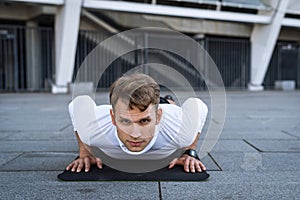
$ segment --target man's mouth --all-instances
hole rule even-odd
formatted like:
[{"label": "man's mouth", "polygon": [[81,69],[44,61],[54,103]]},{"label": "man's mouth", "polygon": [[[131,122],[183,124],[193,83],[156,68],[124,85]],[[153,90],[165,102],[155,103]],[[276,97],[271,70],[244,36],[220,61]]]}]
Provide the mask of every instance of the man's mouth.
[{"label": "man's mouth", "polygon": [[133,147],[137,147],[142,146],[140,145],[144,142],[142,141],[137,141],[139,142],[133,141],[128,141],[129,144]]}]

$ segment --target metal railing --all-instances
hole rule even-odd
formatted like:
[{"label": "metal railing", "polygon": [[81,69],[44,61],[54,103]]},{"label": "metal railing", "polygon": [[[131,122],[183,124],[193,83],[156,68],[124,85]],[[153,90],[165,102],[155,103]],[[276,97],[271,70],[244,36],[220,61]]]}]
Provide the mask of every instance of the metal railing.
[{"label": "metal railing", "polygon": [[[42,91],[50,91],[52,82],[55,78],[54,55],[54,34],[52,28],[0,25],[0,92]],[[248,38],[226,38],[210,36],[206,36],[200,39],[196,39],[206,50],[216,64],[222,77],[224,84],[227,89],[246,89],[250,79],[250,42]],[[205,74],[200,75],[188,61],[181,57],[170,52],[156,49],[140,49],[121,56],[112,63],[105,71],[98,84],[97,88],[108,88],[114,80],[134,67],[147,63],[157,63],[169,66],[175,69],[187,79],[194,88],[202,90],[206,90]],[[265,89],[273,89],[275,81],[279,80],[290,79],[295,80],[297,88],[300,88],[300,49],[298,44],[279,42],[275,48],[264,82]],[[96,31],[86,31],[80,30],[78,38],[73,78],[73,82],[81,64],[90,52],[102,41],[111,36],[111,35]],[[162,34],[156,34],[141,39],[138,41],[142,47],[147,40],[155,40],[164,42],[165,45],[174,45],[172,40],[178,40],[178,38],[171,38]],[[98,74],[97,64],[92,70],[82,73],[80,79],[83,81],[92,79]],[[103,56],[103,60],[116,53],[113,47],[107,47]],[[140,45],[138,44],[130,44],[133,42],[124,39],[124,45]],[[181,46],[186,49],[187,56],[190,52],[188,47]]]},{"label": "metal railing", "polygon": [[[207,36],[201,39],[195,39],[201,44],[211,57],[220,71],[226,89],[247,89],[250,78],[250,50],[251,46],[249,38],[228,38],[211,36]],[[190,83],[195,89],[205,90],[206,88],[205,80],[207,77],[200,75],[188,61],[170,52],[152,49],[147,49],[144,51],[137,50],[120,57],[114,62],[108,68],[101,79],[98,86],[100,88],[108,88],[115,79],[133,67],[149,62],[153,63],[155,62],[169,66],[170,66],[182,74]],[[81,31],[79,39],[76,58],[81,61],[85,58],[92,49],[100,42],[109,36],[99,32]],[[283,56],[287,56],[287,54],[283,55],[280,54],[277,47],[274,52],[264,83],[264,86],[268,89],[273,89],[275,81],[280,79],[280,64]],[[160,40],[167,45],[173,45],[172,39],[159,34],[148,36],[147,40]],[[85,75],[86,80],[89,80],[91,75],[94,75],[97,69]],[[74,73],[75,74],[81,62],[77,62]],[[111,53],[113,53],[113,49],[107,50],[107,57]],[[293,59],[296,63],[293,64],[297,66],[297,58]],[[298,87],[299,87],[300,76],[298,75]],[[299,74],[300,70],[296,70],[295,74]],[[141,45],[145,43],[145,41],[140,41]],[[190,53],[187,47],[187,54]],[[92,38],[101,38],[97,40]]]},{"label": "metal railing", "polygon": [[[155,63],[170,66],[184,76],[190,83],[193,87],[202,89],[205,88],[204,80],[194,67],[186,60],[175,54],[164,50],[152,49],[138,49],[121,56],[116,59],[106,70],[99,81],[98,88],[107,88],[119,77],[134,67],[149,63]],[[76,58],[75,71],[74,69],[73,82],[77,74],[78,69],[84,59],[88,54],[94,48],[103,40],[110,36],[99,32],[87,31],[80,31],[79,35]],[[147,46],[146,43],[151,40],[160,41],[167,46],[175,45],[173,44],[178,42],[178,40],[182,40],[182,38],[173,38],[168,35],[166,36],[158,34],[150,34],[141,37],[134,41],[131,41],[130,38],[124,38],[124,45],[130,45],[135,47],[142,46],[142,47]],[[95,66],[92,71],[90,70],[84,74],[80,74],[80,81],[86,81],[93,80],[98,70]],[[105,52],[106,55],[101,55],[104,59],[111,54],[116,54],[117,51],[109,47]],[[189,52],[188,46],[185,46],[180,47],[186,49],[186,54],[188,55],[192,52]],[[171,81],[171,77],[165,76],[166,79]],[[122,41],[117,44],[122,48]],[[185,41],[180,41],[184,45]],[[155,76],[155,71],[153,75]]]},{"label": "metal railing", "polygon": [[272,58],[269,65],[264,81],[264,85],[266,89],[273,89],[275,86],[275,82],[278,81],[295,81],[295,84],[296,88],[300,88],[300,45],[295,42],[285,42],[279,41],[281,42],[278,42],[273,52]]},{"label": "metal railing", "polygon": [[7,92],[36,91],[50,91],[50,86],[49,82],[52,80],[54,72],[53,61],[54,63],[53,48],[53,32],[52,28],[40,27],[30,27],[6,25],[0,25],[0,91]]},{"label": "metal railing", "polygon": [[209,36],[205,38],[205,48],[209,54],[216,64],[219,70],[223,80],[224,84],[227,89],[246,89],[250,79],[250,43],[249,39],[237,38],[227,38],[213,37]]}]

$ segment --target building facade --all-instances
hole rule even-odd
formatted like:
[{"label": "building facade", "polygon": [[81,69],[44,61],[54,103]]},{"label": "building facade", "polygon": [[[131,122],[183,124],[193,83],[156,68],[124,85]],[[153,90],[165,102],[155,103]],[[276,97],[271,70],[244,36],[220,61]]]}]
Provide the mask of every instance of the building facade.
[{"label": "building facade", "polygon": [[[171,29],[185,34],[194,39],[205,48],[216,64],[221,74],[226,88],[231,89],[248,89],[254,91],[274,88],[278,83],[287,82],[300,89],[300,2],[296,0],[184,0],[180,1],[172,0],[130,0],[124,1],[102,0],[7,0],[0,2],[0,91],[8,92],[29,91],[50,91],[54,93],[68,93],[69,86],[75,79],[76,73],[84,59],[95,46],[105,39],[117,33],[127,30],[140,27],[158,27]],[[195,77],[192,66],[180,58],[165,52],[160,54],[154,50],[149,50],[141,52],[136,51],[117,60],[108,68],[98,87],[108,87],[114,79],[133,67],[142,63],[150,62],[155,57],[164,63],[172,66],[189,78],[193,86],[205,89],[205,85]],[[113,49],[109,49],[107,54],[114,54]],[[89,77],[97,71],[83,75]],[[164,34],[156,36],[162,38]]]}]

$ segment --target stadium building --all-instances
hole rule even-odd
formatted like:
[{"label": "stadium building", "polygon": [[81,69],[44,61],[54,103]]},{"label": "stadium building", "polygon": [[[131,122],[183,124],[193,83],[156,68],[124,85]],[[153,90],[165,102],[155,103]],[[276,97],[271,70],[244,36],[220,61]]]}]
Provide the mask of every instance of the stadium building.
[{"label": "stadium building", "polygon": [[[216,64],[221,74],[226,89],[245,89],[253,91],[259,91],[269,89],[289,89],[300,88],[300,1],[296,0],[126,0],[122,1],[112,0],[1,0],[0,4],[0,92],[44,91],[55,93],[67,93],[75,78],[78,69],[88,53],[102,41],[117,33],[139,27],[159,27],[178,31],[194,39],[207,51]],[[145,63],[157,61],[172,67],[184,75],[194,87],[205,90],[205,85],[202,79],[196,76],[190,63],[180,57],[169,52],[160,52],[154,49],[135,51],[121,57],[113,62],[105,72],[98,85],[99,88],[107,88],[115,78],[135,66]],[[157,32],[151,36],[158,40],[166,41],[166,34]],[[83,75],[83,81],[97,73],[97,68]],[[113,48],[107,48],[107,56],[115,53]],[[129,43],[126,39],[119,43],[119,48]],[[145,35],[143,42],[153,39]]]}]

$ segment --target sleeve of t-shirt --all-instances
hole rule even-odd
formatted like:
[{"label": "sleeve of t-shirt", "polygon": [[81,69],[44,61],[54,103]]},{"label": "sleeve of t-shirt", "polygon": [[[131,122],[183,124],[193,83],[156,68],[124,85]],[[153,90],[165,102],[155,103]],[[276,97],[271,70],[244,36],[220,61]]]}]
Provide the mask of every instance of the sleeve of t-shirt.
[{"label": "sleeve of t-shirt", "polygon": [[208,108],[207,106],[202,100],[198,99],[197,98],[198,104],[197,102],[197,107],[199,111],[199,122],[198,131],[196,132],[200,133],[201,133],[201,132],[206,121],[207,116],[208,112]]},{"label": "sleeve of t-shirt", "polygon": [[181,107],[182,109],[182,122],[180,131],[178,137],[179,135],[180,146],[182,147],[186,147],[191,145],[194,141],[198,133],[201,132],[205,122],[208,110],[206,105],[200,99],[196,98],[189,98],[183,103]]},{"label": "sleeve of t-shirt", "polygon": [[69,105],[69,111],[74,129],[78,133],[79,137],[84,144],[90,145],[90,138],[91,134],[92,134],[99,129],[96,118],[95,113],[96,104],[92,98],[86,95],[82,95],[84,96],[79,96],[74,99]]}]

